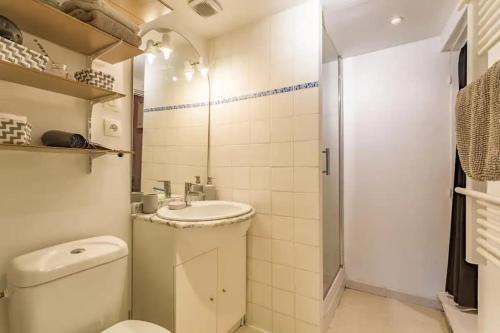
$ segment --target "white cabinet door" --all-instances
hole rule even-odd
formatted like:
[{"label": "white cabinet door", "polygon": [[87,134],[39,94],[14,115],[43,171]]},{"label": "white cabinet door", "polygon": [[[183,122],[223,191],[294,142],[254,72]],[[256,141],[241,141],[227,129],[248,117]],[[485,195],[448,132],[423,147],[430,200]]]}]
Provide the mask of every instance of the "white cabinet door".
[{"label": "white cabinet door", "polygon": [[244,316],[246,307],[246,237],[242,237],[226,243],[223,247],[219,248],[219,278],[218,287],[219,285],[217,308],[217,333],[226,333]]},{"label": "white cabinet door", "polygon": [[217,276],[218,254],[216,249],[195,258],[175,268],[175,333],[216,333],[217,289]]}]

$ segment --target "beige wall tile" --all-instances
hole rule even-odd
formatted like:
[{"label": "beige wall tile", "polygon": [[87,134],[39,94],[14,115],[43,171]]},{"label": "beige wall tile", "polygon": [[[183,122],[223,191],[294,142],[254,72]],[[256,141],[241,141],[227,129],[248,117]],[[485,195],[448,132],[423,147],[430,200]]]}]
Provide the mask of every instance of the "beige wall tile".
[{"label": "beige wall tile", "polygon": [[316,167],[294,167],[294,179],[293,183],[295,192],[304,192],[319,193],[319,169]]},{"label": "beige wall tile", "polygon": [[272,166],[279,167],[283,167],[292,166],[294,161],[293,157],[294,151],[294,147],[293,143],[289,142],[287,143],[272,143],[271,147],[272,155]]},{"label": "beige wall tile", "polygon": [[306,166],[315,167],[319,166],[319,141],[303,141],[301,142],[294,142],[294,153],[293,151],[294,159],[294,166]]},{"label": "beige wall tile", "polygon": [[272,192],[272,215],[290,216],[294,216],[294,194],[290,192]]},{"label": "beige wall tile", "polygon": [[253,190],[271,190],[271,167],[252,167],[250,170],[250,188]]},{"label": "beige wall tile", "polygon": [[319,246],[320,244],[319,237],[320,239],[320,226],[319,221],[315,220],[309,220],[305,219],[295,218],[294,221],[294,241],[297,243],[307,244],[308,245]]},{"label": "beige wall tile", "polygon": [[251,258],[269,261],[271,260],[271,241],[270,239],[252,236],[248,236],[248,256]]},{"label": "beige wall tile", "polygon": [[277,289],[274,289],[273,292],[272,302],[273,310],[279,313],[291,316],[294,316],[295,308],[295,297],[294,293],[281,290]]},{"label": "beige wall tile", "polygon": [[295,319],[292,317],[283,315],[279,313],[275,313],[274,315],[273,313],[273,333],[291,333],[295,332]]},{"label": "beige wall tile", "polygon": [[273,215],[272,218],[272,238],[282,240],[293,241],[294,235],[294,225],[293,218],[289,217]]},{"label": "beige wall tile", "polygon": [[276,264],[286,265],[292,267],[293,267],[295,262],[294,257],[294,247],[293,242],[287,241],[276,240],[272,240],[272,262]]},{"label": "beige wall tile", "polygon": [[294,177],[293,168],[289,167],[272,167],[272,191],[293,191],[294,183]]},{"label": "beige wall tile", "polygon": [[295,267],[301,269],[313,272],[319,272],[320,266],[320,252],[319,247],[300,244],[295,244]]},{"label": "beige wall tile", "polygon": [[272,286],[284,290],[291,291],[295,291],[295,271],[293,268],[286,266],[276,264],[272,264]]},{"label": "beige wall tile", "polygon": [[315,193],[294,193],[294,216],[299,218],[310,219],[319,219],[319,194]]},{"label": "beige wall tile", "polygon": [[299,269],[295,269],[294,273],[295,291],[298,295],[306,296],[315,299],[321,299],[321,295],[322,289],[320,286],[320,277],[319,273],[312,272]]}]

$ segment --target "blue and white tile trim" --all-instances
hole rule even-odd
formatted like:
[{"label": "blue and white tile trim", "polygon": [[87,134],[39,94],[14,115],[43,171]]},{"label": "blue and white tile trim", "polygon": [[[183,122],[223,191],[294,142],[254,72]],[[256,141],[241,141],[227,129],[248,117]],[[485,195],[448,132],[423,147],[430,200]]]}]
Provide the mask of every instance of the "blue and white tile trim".
[{"label": "blue and white tile trim", "polygon": [[[217,105],[230,103],[251,99],[292,92],[295,91],[319,87],[319,81],[312,82],[306,83],[263,91],[219,100],[211,101],[209,105]],[[173,105],[150,108],[145,109],[144,112],[154,112],[175,110],[195,108],[208,106],[209,104],[208,102],[199,102],[197,103],[183,104],[177,105]]]}]

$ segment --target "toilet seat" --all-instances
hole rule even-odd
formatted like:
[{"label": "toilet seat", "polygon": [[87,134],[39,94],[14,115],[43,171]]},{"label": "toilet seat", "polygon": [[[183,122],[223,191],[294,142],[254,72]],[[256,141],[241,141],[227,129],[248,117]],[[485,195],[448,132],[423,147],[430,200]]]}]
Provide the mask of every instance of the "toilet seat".
[{"label": "toilet seat", "polygon": [[133,320],[129,320],[118,323],[100,333],[172,333],[167,330],[157,325],[148,322]]}]

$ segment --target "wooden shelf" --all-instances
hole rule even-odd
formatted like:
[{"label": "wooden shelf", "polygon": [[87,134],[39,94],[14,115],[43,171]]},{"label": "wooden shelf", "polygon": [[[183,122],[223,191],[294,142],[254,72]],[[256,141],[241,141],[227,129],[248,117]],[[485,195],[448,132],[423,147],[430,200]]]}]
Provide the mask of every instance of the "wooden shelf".
[{"label": "wooden shelf", "polygon": [[26,145],[0,144],[0,150],[29,152],[46,153],[71,154],[79,154],[90,155],[94,157],[98,157],[104,155],[117,155],[121,157],[126,154],[134,154],[130,151],[114,150],[82,149],[78,148],[72,148],[50,147],[46,146]]},{"label": "wooden shelf", "polygon": [[[39,0],[0,0],[0,13],[12,21],[22,30],[50,41],[87,56],[92,56],[120,41],[119,39],[90,25],[72,17],[57,9]],[[143,51],[136,47],[125,42],[122,42],[98,58],[104,61],[113,64],[132,58],[143,53]]]},{"label": "wooden shelf", "polygon": [[29,69],[16,64],[0,61],[0,80],[3,80],[28,86],[59,93],[67,95],[92,101],[105,101],[125,97],[125,95],[119,93],[96,87],[90,85],[43,72],[33,69]]}]

